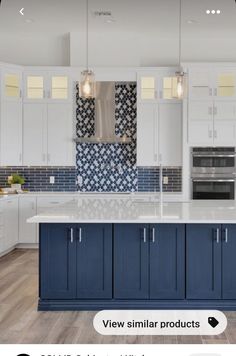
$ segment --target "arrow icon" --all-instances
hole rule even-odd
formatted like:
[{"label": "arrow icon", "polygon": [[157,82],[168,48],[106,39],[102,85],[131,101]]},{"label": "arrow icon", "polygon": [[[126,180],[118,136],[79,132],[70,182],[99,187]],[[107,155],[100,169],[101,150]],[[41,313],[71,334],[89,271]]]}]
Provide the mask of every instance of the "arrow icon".
[{"label": "arrow icon", "polygon": [[23,8],[19,11],[22,16],[24,16],[24,8]]}]

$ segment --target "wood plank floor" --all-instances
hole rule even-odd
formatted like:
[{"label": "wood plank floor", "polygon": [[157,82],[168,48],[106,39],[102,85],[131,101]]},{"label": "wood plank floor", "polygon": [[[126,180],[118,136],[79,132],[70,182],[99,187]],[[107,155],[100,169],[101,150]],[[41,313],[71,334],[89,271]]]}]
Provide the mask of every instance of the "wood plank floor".
[{"label": "wood plank floor", "polygon": [[200,344],[223,344],[236,343],[236,312],[226,313],[228,320],[228,326],[226,332],[218,336],[214,337],[206,336],[191,336],[187,337],[179,336],[172,336],[168,337],[160,336],[104,336],[97,334],[93,327],[93,318],[96,312],[38,312],[37,307],[38,285],[38,250],[16,250],[5,256],[0,259],[0,343],[10,343],[15,344],[19,343],[40,344],[61,344],[65,343],[70,344],[74,343],[83,344],[121,343],[134,344],[142,343],[145,344],[187,344],[191,343]]}]

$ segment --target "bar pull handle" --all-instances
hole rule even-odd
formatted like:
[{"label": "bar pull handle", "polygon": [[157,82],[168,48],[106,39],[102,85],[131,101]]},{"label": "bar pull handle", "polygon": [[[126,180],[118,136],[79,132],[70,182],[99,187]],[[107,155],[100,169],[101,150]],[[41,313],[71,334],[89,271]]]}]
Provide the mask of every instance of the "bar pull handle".
[{"label": "bar pull handle", "polygon": [[218,245],[220,242],[220,231],[218,227],[216,230],[216,241]]},{"label": "bar pull handle", "polygon": [[209,107],[208,110],[208,114],[211,115],[212,115],[213,109],[212,111],[212,107]]},{"label": "bar pull handle", "polygon": [[216,87],[214,90],[214,96],[218,96],[218,89]]},{"label": "bar pull handle", "polygon": [[82,229],[80,226],[79,231],[79,243],[83,242],[82,241]]},{"label": "bar pull handle", "polygon": [[214,130],[214,138],[217,138],[217,130]]},{"label": "bar pull handle", "polygon": [[209,96],[212,96],[213,95],[213,91],[212,88],[209,88]]},{"label": "bar pull handle", "polygon": [[155,228],[152,228],[152,242],[155,243]]},{"label": "bar pull handle", "polygon": [[72,244],[74,241],[74,232],[73,228],[70,228],[70,240]]},{"label": "bar pull handle", "polygon": [[225,228],[224,231],[224,242],[227,243],[228,243],[228,228]]},{"label": "bar pull handle", "polygon": [[145,244],[147,240],[146,236],[147,238],[146,233],[146,228],[144,228],[143,231],[143,241]]}]

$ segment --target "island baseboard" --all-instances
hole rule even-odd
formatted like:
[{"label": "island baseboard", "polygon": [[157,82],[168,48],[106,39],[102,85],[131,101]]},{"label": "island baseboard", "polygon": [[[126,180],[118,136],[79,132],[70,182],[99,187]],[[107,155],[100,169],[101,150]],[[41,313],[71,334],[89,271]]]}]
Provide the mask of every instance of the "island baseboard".
[{"label": "island baseboard", "polygon": [[38,307],[38,311],[89,311],[112,310],[170,310],[174,309],[181,310],[196,310],[200,309],[205,310],[211,310],[234,311],[236,310],[236,300],[230,300],[226,301],[220,300],[195,300],[180,300],[137,300],[39,300]]}]

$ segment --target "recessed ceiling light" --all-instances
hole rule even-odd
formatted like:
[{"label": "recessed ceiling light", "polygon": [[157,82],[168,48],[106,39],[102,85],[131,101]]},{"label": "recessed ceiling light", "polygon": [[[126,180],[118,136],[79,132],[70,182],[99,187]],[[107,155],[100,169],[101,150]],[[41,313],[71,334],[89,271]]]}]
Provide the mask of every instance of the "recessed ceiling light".
[{"label": "recessed ceiling light", "polygon": [[29,18],[25,19],[25,22],[28,23],[33,23],[35,21],[33,19]]},{"label": "recessed ceiling light", "polygon": [[191,19],[187,20],[187,23],[190,24],[197,24],[198,22],[198,21]]},{"label": "recessed ceiling light", "polygon": [[115,19],[113,18],[109,18],[104,21],[109,24],[116,22],[115,21]]}]

